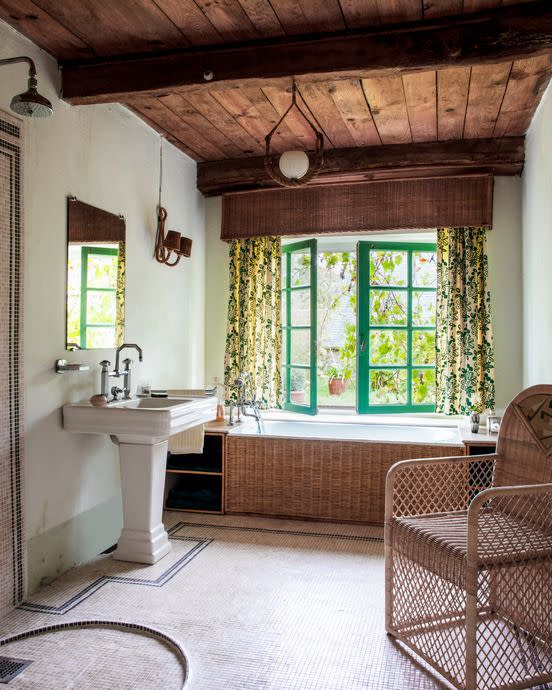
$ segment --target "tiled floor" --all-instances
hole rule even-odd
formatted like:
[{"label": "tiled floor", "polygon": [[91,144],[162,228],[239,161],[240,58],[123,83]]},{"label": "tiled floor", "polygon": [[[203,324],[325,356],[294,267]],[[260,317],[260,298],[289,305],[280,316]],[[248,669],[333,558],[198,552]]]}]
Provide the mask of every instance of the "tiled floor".
[{"label": "tiled floor", "polygon": [[[250,518],[166,513],[166,524],[171,532],[173,551],[154,566],[142,567],[101,556],[90,563],[73,570],[32,597],[30,601],[2,622],[1,637],[27,629],[68,621],[107,619],[141,624],[165,632],[184,648],[190,666],[186,690],[425,690],[443,688],[422,668],[414,664],[386,638],[383,626],[383,547],[380,530],[368,527]],[[0,654],[36,660],[10,686],[16,688],[100,690],[124,688],[178,690],[183,683],[183,671],[177,656],[158,640],[122,631],[77,629],[25,640],[0,648]]]}]

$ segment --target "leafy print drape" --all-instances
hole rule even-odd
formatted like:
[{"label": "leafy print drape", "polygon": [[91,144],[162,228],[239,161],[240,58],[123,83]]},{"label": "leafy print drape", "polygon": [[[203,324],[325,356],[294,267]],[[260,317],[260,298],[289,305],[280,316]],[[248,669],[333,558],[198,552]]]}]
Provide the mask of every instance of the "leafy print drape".
[{"label": "leafy print drape", "polygon": [[233,240],[230,245],[230,292],[228,310],[228,322],[225,357],[225,383],[227,400],[236,399],[235,381],[241,372],[251,373],[254,389],[262,407],[279,407],[281,396],[281,239],[276,237],[261,237],[248,239]]},{"label": "leafy print drape", "polygon": [[468,414],[473,410],[482,411],[487,408],[493,408],[495,399],[494,362],[488,280],[488,267],[486,249],[485,228],[469,227],[465,228],[443,228],[438,230],[437,260],[438,266],[436,369],[437,389],[437,411],[449,414]]},{"label": "leafy print drape", "polygon": [[115,335],[115,343],[116,347],[120,346],[124,341],[125,309],[125,291],[126,269],[126,245],[125,241],[119,241],[118,246],[117,280],[116,285],[116,312]]}]

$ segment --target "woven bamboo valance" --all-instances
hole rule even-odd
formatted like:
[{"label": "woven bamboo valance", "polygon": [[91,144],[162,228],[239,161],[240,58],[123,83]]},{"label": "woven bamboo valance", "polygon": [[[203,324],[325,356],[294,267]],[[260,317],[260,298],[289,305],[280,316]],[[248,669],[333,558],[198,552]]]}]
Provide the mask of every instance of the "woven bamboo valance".
[{"label": "woven bamboo valance", "polygon": [[68,198],[68,242],[80,243],[89,242],[95,242],[114,243],[125,240],[125,220],[121,217],[72,198]]},{"label": "woven bamboo valance", "polygon": [[392,180],[269,190],[228,194],[223,197],[221,239],[225,240],[270,235],[307,235],[311,234],[365,232],[379,230],[429,228],[444,226],[492,226],[493,175],[482,174],[453,177]]}]

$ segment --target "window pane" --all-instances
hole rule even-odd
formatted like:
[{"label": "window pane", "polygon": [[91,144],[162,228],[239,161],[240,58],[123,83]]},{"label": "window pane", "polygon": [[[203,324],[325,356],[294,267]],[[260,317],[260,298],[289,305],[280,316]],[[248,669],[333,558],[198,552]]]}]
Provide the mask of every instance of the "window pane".
[{"label": "window pane", "polygon": [[281,287],[283,288],[287,287],[286,279],[287,277],[287,254],[283,253],[281,257]]},{"label": "window pane", "polygon": [[408,298],[406,292],[389,290],[370,290],[370,326],[393,325],[407,325]]},{"label": "window pane", "polygon": [[291,252],[291,287],[306,286],[310,286],[310,270],[311,264],[310,249],[308,249],[303,252]]},{"label": "window pane", "polygon": [[431,368],[429,369],[412,369],[412,402],[415,404],[434,404],[436,397],[435,374],[435,370]]},{"label": "window pane", "polygon": [[424,365],[430,365],[435,363],[435,348],[436,344],[434,331],[413,331],[412,338],[412,360],[413,364]]},{"label": "window pane", "polygon": [[303,369],[292,368],[291,367],[290,388],[290,402],[296,404],[310,407],[311,401],[310,371]]},{"label": "window pane", "polygon": [[116,300],[115,293],[109,292],[98,292],[88,291],[87,296],[87,324],[115,324],[116,316]]},{"label": "window pane", "polygon": [[296,326],[309,326],[311,322],[311,312],[310,289],[303,290],[294,290],[290,292],[291,306],[291,325]]},{"label": "window pane", "polygon": [[381,250],[370,250],[370,284],[377,286],[407,286],[408,276],[408,264],[406,251]]},{"label": "window pane", "polygon": [[88,287],[97,288],[103,288],[116,289],[117,281],[117,267],[118,259],[117,255],[100,255],[88,254],[88,264],[87,283]]},{"label": "window pane", "polygon": [[115,328],[103,328],[89,327],[86,332],[87,334],[86,348],[115,348]]},{"label": "window pane", "polygon": [[281,351],[282,349],[281,358],[282,366],[285,366],[287,363],[287,330],[282,328],[281,335]]},{"label": "window pane", "polygon": [[407,365],[407,330],[372,330],[370,334],[370,364],[383,365]]},{"label": "window pane", "polygon": [[298,364],[310,366],[311,344],[310,330],[291,330],[290,362],[292,364]]},{"label": "window pane", "polygon": [[426,292],[412,291],[412,324],[415,326],[436,326],[436,294],[433,292]]},{"label": "window pane", "polygon": [[375,369],[370,371],[369,388],[369,405],[395,405],[406,404],[407,400],[407,374],[406,370],[377,370]]},{"label": "window pane", "polygon": [[436,287],[437,281],[437,265],[435,252],[423,252],[413,252],[413,285],[416,287]]}]

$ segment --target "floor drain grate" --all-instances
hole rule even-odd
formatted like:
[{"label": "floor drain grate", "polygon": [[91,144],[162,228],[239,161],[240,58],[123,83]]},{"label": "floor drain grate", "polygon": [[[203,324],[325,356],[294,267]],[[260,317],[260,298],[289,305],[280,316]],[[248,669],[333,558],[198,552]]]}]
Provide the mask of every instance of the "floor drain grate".
[{"label": "floor drain grate", "polygon": [[5,684],[9,683],[14,678],[18,675],[28,666],[33,662],[30,660],[19,659],[1,656],[0,657],[0,683]]}]

